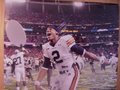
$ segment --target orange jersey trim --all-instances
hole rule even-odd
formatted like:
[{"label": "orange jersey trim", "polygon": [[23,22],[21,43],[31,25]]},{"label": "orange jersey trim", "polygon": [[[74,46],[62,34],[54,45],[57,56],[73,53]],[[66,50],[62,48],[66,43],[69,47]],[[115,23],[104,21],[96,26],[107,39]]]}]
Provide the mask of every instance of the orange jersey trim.
[{"label": "orange jersey trim", "polygon": [[71,38],[70,39],[66,41],[67,45],[69,46],[75,42],[74,38],[73,37]]},{"label": "orange jersey trim", "polygon": [[75,70],[75,75],[73,79],[69,90],[74,90],[76,87],[76,83],[78,79],[79,74],[78,76],[79,72],[77,68],[77,66],[73,66],[74,72]]}]

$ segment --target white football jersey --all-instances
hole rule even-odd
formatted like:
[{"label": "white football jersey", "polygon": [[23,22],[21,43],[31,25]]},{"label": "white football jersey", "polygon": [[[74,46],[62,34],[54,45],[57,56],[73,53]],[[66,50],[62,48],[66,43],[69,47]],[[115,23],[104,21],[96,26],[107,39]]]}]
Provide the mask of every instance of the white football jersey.
[{"label": "white football jersey", "polygon": [[101,64],[102,64],[106,61],[106,57],[103,55],[100,57],[102,61]]},{"label": "white football jersey", "polygon": [[24,67],[24,62],[25,64],[24,57],[24,52],[18,52],[18,53],[11,56],[11,57],[13,61],[14,63],[15,61],[15,66],[16,68],[20,68]]},{"label": "white football jersey", "polygon": [[66,36],[62,36],[57,42],[54,46],[51,46],[49,42],[43,45],[43,50],[44,56],[50,58],[50,60],[56,64],[56,68],[60,71],[60,70],[69,69],[71,68],[74,62],[74,59],[72,53],[70,53],[70,49],[74,44],[75,46],[75,41],[73,37],[70,35],[64,35]]},{"label": "white football jersey", "polygon": [[8,57],[7,56],[4,60],[4,68],[11,67],[12,63],[13,63],[11,59]]},{"label": "white football jersey", "polygon": [[109,60],[110,63],[113,64],[117,63],[118,62],[118,58],[114,56],[112,56]]},{"label": "white football jersey", "polygon": [[82,70],[84,67],[84,63],[85,65],[84,61],[84,57],[83,57],[79,55],[73,54],[75,61],[77,64],[79,68],[79,70]]}]

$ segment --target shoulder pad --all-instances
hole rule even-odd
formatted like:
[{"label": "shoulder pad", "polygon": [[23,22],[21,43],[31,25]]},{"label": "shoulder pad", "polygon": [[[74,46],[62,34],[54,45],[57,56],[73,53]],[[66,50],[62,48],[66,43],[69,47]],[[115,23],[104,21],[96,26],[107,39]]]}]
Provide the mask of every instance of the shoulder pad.
[{"label": "shoulder pad", "polygon": [[61,39],[64,39],[66,41],[70,39],[70,38],[74,38],[70,35],[64,35],[66,36],[62,36]]}]

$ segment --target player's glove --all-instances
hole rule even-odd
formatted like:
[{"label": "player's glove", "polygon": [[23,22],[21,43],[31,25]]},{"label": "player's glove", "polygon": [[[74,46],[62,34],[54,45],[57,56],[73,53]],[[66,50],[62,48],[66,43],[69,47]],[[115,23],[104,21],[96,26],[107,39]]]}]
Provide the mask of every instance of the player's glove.
[{"label": "player's glove", "polygon": [[41,86],[41,82],[40,81],[36,81],[34,82],[35,88],[37,90],[47,90]]},{"label": "player's glove", "polygon": [[35,80],[34,85],[39,86],[41,85],[40,81],[36,81]]},{"label": "player's glove", "polygon": [[26,50],[23,46],[22,49],[24,52]]}]

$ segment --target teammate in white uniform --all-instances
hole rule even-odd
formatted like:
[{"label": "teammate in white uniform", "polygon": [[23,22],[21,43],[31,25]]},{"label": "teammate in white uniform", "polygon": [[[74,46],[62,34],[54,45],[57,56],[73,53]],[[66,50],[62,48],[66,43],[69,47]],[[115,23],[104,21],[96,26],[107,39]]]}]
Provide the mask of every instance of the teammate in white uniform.
[{"label": "teammate in white uniform", "polygon": [[43,45],[44,61],[43,67],[41,69],[38,76],[37,81],[36,79],[35,84],[36,90],[42,90],[40,89],[41,87],[41,83],[40,83],[46,75],[47,73],[48,68],[50,67],[51,63],[52,62],[56,63],[56,68],[58,69],[59,73],[58,78],[56,80],[55,85],[54,83],[51,90],[76,90],[76,88],[79,78],[79,72],[78,68],[76,64],[74,64],[75,61],[73,57],[72,52],[76,52],[75,53],[85,57],[88,57],[98,61],[100,60],[99,57],[98,57],[94,54],[87,51],[81,47],[76,44],[74,39],[71,35],[67,35],[60,37],[58,32],[57,31],[57,30],[52,27],[48,27],[46,33],[47,37],[49,41],[49,42]]},{"label": "teammate in white uniform", "polygon": [[15,69],[16,83],[16,90],[20,90],[20,82],[23,81],[24,89],[25,90],[27,90],[26,84],[25,73],[25,68],[24,63],[25,65],[24,55],[25,53],[17,49],[15,51],[15,55],[14,53],[11,57],[13,61],[14,67],[15,65]]},{"label": "teammate in white uniform", "polygon": [[107,61],[105,56],[102,52],[101,55],[101,59],[104,60],[100,63],[101,65],[101,70],[105,70],[106,68]]},{"label": "teammate in white uniform", "polygon": [[4,57],[4,72],[5,70],[4,75],[5,79],[3,79],[7,82],[5,83],[9,83],[10,81],[10,76],[12,75],[11,72],[11,66],[13,62],[12,61],[9,57],[8,58],[6,54]]},{"label": "teammate in white uniform", "polygon": [[109,60],[110,65],[111,63],[112,69],[115,64],[115,67],[117,67],[118,59],[119,58],[114,55],[116,54],[112,54],[111,58]]}]

